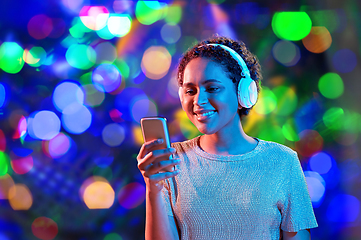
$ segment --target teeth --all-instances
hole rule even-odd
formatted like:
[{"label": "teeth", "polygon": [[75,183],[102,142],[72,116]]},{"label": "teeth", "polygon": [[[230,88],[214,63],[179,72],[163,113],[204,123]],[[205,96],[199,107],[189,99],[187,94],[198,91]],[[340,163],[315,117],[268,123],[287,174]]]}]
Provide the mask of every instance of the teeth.
[{"label": "teeth", "polygon": [[200,114],[197,115],[201,116],[208,116],[213,114],[214,112],[215,111],[211,111],[209,112],[204,113]]}]

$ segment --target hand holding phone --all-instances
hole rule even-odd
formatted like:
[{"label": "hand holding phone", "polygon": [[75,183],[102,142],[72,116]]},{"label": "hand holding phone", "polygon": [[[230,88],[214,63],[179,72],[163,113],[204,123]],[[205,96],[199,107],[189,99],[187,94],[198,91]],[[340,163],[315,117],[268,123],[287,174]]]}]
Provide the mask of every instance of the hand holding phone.
[{"label": "hand holding phone", "polygon": [[[166,118],[156,117],[149,117],[145,118],[141,118],[141,125],[144,142],[147,142],[158,139],[162,139],[164,141],[163,142],[152,147],[150,150],[151,151],[169,148],[171,147],[171,145],[169,137],[167,125]],[[160,157],[154,162],[158,162],[173,159],[171,154],[169,157]],[[169,166],[169,167],[164,168],[165,171],[172,172],[174,167],[173,166]]]}]

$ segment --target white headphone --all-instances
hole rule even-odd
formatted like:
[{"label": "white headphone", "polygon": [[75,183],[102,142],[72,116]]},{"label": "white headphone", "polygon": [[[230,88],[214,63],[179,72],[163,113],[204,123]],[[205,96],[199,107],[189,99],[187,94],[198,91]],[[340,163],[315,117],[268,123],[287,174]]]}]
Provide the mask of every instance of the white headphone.
[{"label": "white headphone", "polygon": [[[208,44],[206,45],[218,46],[222,47],[225,50],[230,53],[230,54],[238,63],[240,65],[242,69],[242,73],[241,73],[244,78],[241,78],[238,85],[237,95],[238,97],[238,101],[241,106],[246,108],[250,108],[256,103],[258,96],[257,86],[254,80],[251,78],[249,70],[245,62],[241,56],[235,51],[231,48],[227,46],[220,44]],[[180,99],[182,102],[182,88],[180,87],[178,92],[179,94]]]}]

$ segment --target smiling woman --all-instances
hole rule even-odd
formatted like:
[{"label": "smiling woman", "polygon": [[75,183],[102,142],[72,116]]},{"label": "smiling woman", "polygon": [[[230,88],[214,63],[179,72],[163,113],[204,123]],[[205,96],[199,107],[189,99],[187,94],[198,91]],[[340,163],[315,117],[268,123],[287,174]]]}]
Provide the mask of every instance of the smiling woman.
[{"label": "smiling woman", "polygon": [[[182,107],[190,120],[203,135],[187,141],[172,144],[172,148],[162,150],[150,151],[150,147],[160,143],[156,140],[144,143],[137,158],[139,167],[146,183],[146,239],[281,239],[310,239],[309,229],[317,226],[304,175],[296,152],[285,146],[249,136],[244,132],[241,121],[256,103],[260,89],[260,66],[256,57],[249,52],[244,43],[223,37],[215,38],[201,42],[185,53],[179,64],[178,75],[179,95]],[[161,161],[156,164],[158,157],[174,155],[173,160]],[[170,172],[161,171],[168,166],[175,166],[176,171]]]}]

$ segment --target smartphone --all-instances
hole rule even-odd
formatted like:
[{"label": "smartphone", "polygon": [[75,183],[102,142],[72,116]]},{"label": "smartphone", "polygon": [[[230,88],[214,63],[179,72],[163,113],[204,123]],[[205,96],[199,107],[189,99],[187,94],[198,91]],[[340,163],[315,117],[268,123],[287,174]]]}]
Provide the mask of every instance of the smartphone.
[{"label": "smartphone", "polygon": [[[155,146],[150,149],[150,151],[161,149],[170,148],[171,144],[168,131],[167,122],[166,118],[160,117],[144,117],[146,118],[142,118],[140,122],[144,141],[145,142],[157,139],[163,139],[163,143]],[[171,154],[169,157],[163,157],[156,160],[157,161],[161,161],[173,159]],[[165,170],[170,172],[174,170],[174,169],[175,168],[172,166],[165,168]]]}]

